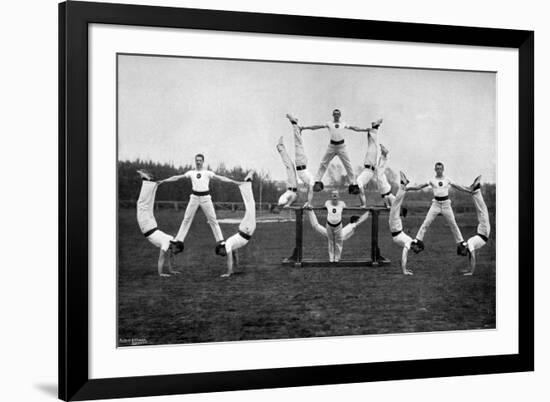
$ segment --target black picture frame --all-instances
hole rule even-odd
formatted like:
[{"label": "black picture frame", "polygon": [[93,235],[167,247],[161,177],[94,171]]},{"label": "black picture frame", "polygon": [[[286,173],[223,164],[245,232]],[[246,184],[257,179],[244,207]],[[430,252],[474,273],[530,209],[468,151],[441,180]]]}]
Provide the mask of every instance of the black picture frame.
[{"label": "black picture frame", "polygon": [[[163,7],[70,1],[59,5],[59,339],[59,398],[66,400],[82,400],[300,386],[527,371],[534,370],[534,91],[534,31],[528,31],[313,17]],[[519,258],[518,262],[519,288],[519,313],[518,354],[505,355],[320,366],[100,379],[89,379],[88,319],[88,26],[92,23],[279,34],[496,47],[515,48],[519,53],[519,124],[518,128],[519,154]]]}]

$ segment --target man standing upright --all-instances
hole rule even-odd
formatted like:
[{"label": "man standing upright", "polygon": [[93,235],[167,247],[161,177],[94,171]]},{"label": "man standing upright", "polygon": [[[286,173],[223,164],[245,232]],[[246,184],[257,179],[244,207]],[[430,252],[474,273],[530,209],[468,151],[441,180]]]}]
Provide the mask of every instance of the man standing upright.
[{"label": "man standing upright", "polygon": [[339,109],[333,109],[333,121],[320,125],[304,126],[299,128],[302,130],[316,130],[325,128],[328,129],[330,136],[330,142],[327,150],[321,161],[319,169],[315,178],[314,191],[321,191],[324,187],[322,179],[330,163],[335,156],[338,156],[345,168],[349,183],[350,181],[349,190],[350,194],[359,194],[359,190],[353,169],[346,147],[343,134],[345,129],[356,131],[370,131],[370,128],[365,129],[349,125],[341,120],[341,113]]},{"label": "man standing upright", "polygon": [[181,175],[177,175],[161,181],[158,183],[174,182],[184,178],[192,180],[192,192],[179,230],[175,238],[177,242],[183,243],[191,225],[197,210],[200,206],[205,215],[217,242],[223,240],[223,234],[217,220],[214,207],[211,198],[209,187],[210,179],[216,179],[225,182],[239,184],[239,182],[233,180],[216,174],[210,170],[204,169],[204,154],[196,154],[195,159],[196,169],[188,171]]},{"label": "man standing upright", "polygon": [[433,191],[434,197],[430,208],[425,219],[416,236],[415,242],[423,249],[423,240],[427,230],[438,215],[442,214],[445,218],[450,228],[457,245],[457,254],[462,255],[466,246],[464,242],[463,237],[455,219],[448,193],[451,187],[464,192],[471,193],[469,188],[454,183],[448,177],[444,176],[444,165],[440,162],[436,162],[435,167],[436,176],[427,182],[415,187],[407,187],[406,191],[415,191],[430,186]]},{"label": "man standing upright", "polygon": [[[326,226],[325,230],[319,230],[317,220],[312,210],[309,214],[310,222],[315,230],[325,236],[328,241],[329,262],[337,262],[340,260],[343,247],[344,235],[342,220],[342,213],[347,204],[340,200],[338,191],[332,191],[331,195],[331,199],[325,202],[325,207],[327,211]],[[351,227],[347,230],[348,234],[345,238],[349,238],[353,233],[352,233]],[[361,222],[368,218],[368,214],[365,214]],[[307,207],[309,211],[312,207]],[[352,226],[354,230],[356,225]]]}]

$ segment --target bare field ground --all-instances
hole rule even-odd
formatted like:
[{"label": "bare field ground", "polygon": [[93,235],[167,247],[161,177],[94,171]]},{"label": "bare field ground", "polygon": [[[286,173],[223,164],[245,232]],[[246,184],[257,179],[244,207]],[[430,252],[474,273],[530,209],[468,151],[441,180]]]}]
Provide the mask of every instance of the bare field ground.
[{"label": "bare field ground", "polygon": [[[215,241],[202,212],[198,212],[185,243],[185,251],[176,258],[181,275],[168,278],[159,278],[155,270],[159,251],[143,237],[138,228],[134,210],[121,208],[119,212],[118,243],[119,256],[118,279],[118,337],[120,346],[132,345],[132,338],[140,344],[165,344],[331,336],[495,328],[495,237],[491,238],[486,246],[480,250],[476,275],[466,278],[457,272],[468,264],[467,257],[457,257],[455,243],[442,217],[437,218],[425,238],[426,250],[418,255],[410,252],[409,265],[416,275],[407,277],[400,273],[399,262],[401,250],[393,244],[388,229],[386,213],[381,213],[379,239],[381,253],[392,260],[391,266],[366,268],[290,268],[281,266],[281,260],[290,255],[294,246],[295,222],[259,223],[255,234],[247,246],[239,251],[244,273],[227,279],[218,277],[225,271],[225,260],[214,253]],[[370,256],[370,219],[360,227],[354,237],[344,244],[343,259]],[[304,219],[305,258],[328,258],[325,240],[311,230]],[[175,235],[183,216],[183,211],[165,210],[156,212],[160,230]],[[474,214],[457,214],[457,221],[466,239],[475,233],[477,222]],[[405,226],[413,237],[425,216],[415,213],[405,220]],[[236,232],[238,224],[220,224],[227,238]],[[240,218],[244,212],[224,212],[218,215],[228,218]],[[290,217],[289,211],[284,211],[280,217]]]}]

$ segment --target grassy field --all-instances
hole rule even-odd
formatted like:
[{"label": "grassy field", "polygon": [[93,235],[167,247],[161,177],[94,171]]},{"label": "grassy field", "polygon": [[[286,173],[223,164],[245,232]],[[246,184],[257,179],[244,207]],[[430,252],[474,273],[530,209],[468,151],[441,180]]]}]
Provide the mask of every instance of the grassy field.
[{"label": "grassy field", "polygon": [[[387,213],[381,214],[379,239],[382,254],[392,260],[391,266],[372,268],[289,268],[280,266],[281,260],[290,255],[294,246],[294,222],[259,223],[255,234],[247,246],[239,251],[245,273],[228,279],[219,277],[225,270],[225,260],[214,254],[214,239],[202,212],[198,212],[185,244],[185,252],[176,258],[181,275],[169,278],[159,278],[155,270],[159,251],[147,241],[138,230],[134,209],[119,209],[118,326],[119,346],[135,344],[165,344],[307,337],[495,328],[495,237],[491,238],[486,246],[480,250],[476,275],[466,278],[457,272],[468,264],[467,257],[457,257],[453,238],[442,217],[437,218],[425,238],[426,250],[418,255],[410,252],[409,263],[415,275],[406,277],[400,273],[399,262],[401,250],[392,243],[387,224]],[[370,219],[344,244],[343,259],[370,256]],[[305,258],[328,258],[325,240],[313,232],[305,221]],[[175,234],[183,217],[183,211],[160,210],[157,214],[158,226],[165,232]],[[477,222],[474,214],[457,214],[457,221],[466,239],[475,233]],[[405,225],[413,237],[422,221],[424,215],[414,215],[407,218]],[[221,223],[226,238],[235,233],[238,225]],[[242,211],[222,213],[224,217],[240,218]]]}]

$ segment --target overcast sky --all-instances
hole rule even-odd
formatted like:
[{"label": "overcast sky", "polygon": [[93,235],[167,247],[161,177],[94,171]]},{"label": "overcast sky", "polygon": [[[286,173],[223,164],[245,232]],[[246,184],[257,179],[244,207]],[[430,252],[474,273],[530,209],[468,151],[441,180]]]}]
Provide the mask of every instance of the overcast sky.
[{"label": "overcast sky", "polygon": [[[348,124],[366,126],[381,116],[385,120],[380,132],[380,142],[390,149],[390,168],[407,172],[413,182],[422,182],[432,176],[434,162],[443,161],[447,175],[459,183],[469,184],[477,174],[483,174],[485,181],[496,182],[496,75],[492,73],[327,65],[120,55],[119,60],[118,90],[119,112],[118,133],[119,161],[138,158],[181,165],[192,163],[195,153],[204,153],[208,164],[214,167],[223,162],[228,168],[237,165],[269,172],[274,179],[285,179],[285,173],[275,146],[279,137],[283,136],[290,154],[294,157],[292,130],[284,115],[289,112],[297,116],[303,125],[320,124],[331,120],[331,111],[335,108],[342,110],[342,120]],[[328,130],[303,131],[304,140],[311,172],[315,173],[329,140]],[[346,135],[346,143],[354,167],[362,165],[366,144],[364,134],[349,131]]]}]

